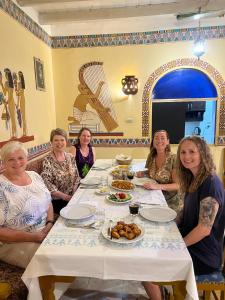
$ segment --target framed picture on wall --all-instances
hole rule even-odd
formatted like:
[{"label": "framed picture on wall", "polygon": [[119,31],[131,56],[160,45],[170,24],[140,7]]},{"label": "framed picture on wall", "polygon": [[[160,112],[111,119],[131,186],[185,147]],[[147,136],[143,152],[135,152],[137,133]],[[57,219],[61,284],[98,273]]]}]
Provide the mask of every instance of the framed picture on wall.
[{"label": "framed picture on wall", "polygon": [[43,61],[42,61],[39,59],[34,57],[34,69],[35,73],[36,89],[38,90],[45,91],[45,83],[44,70],[44,66]]}]

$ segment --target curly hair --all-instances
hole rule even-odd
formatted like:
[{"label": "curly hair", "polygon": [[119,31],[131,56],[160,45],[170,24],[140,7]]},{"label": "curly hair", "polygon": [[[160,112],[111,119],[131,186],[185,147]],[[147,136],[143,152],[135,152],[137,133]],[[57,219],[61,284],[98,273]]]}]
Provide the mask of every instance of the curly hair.
[{"label": "curly hair", "polygon": [[[182,192],[193,192],[197,190],[198,188],[207,177],[215,173],[215,165],[213,161],[212,155],[209,147],[203,139],[198,136],[190,136],[182,139],[179,144],[177,154],[177,159],[176,163],[177,167],[177,173],[180,185]],[[185,141],[189,141],[194,143],[198,149],[200,156],[200,163],[197,175],[194,177],[192,172],[188,169],[184,167],[180,159],[181,146]]]},{"label": "curly hair", "polygon": [[[150,155],[153,159],[156,156],[157,152],[153,144],[155,136],[157,133],[162,132],[166,133],[167,138],[169,141],[169,135],[167,131],[162,129],[163,130],[158,130],[154,132],[151,142],[150,147]],[[169,143],[166,147],[165,151],[167,152],[165,153],[169,153],[171,152],[171,148]]]}]

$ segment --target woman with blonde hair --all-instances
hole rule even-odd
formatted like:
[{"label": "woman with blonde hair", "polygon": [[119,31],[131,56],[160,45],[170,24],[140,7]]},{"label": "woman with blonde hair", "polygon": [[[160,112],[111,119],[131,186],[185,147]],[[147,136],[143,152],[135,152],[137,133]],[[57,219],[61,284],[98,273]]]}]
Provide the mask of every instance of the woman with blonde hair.
[{"label": "woman with blonde hair", "polygon": [[52,196],[52,202],[55,213],[59,214],[60,210],[67,205],[69,201],[78,187],[80,179],[75,160],[75,158],[72,154],[64,152],[66,148],[67,142],[67,133],[63,129],[57,128],[52,130],[50,135],[50,139],[52,146],[52,150],[50,154],[44,159],[43,164],[43,171],[41,175]]},{"label": "woman with blonde hair", "polygon": [[39,246],[46,236],[53,225],[53,211],[51,201],[51,196],[42,179],[38,174],[32,171],[25,171],[27,164],[27,151],[21,142],[13,141],[4,145],[1,149],[1,158],[3,162],[4,170],[0,177],[0,260],[24,268],[26,267]]}]

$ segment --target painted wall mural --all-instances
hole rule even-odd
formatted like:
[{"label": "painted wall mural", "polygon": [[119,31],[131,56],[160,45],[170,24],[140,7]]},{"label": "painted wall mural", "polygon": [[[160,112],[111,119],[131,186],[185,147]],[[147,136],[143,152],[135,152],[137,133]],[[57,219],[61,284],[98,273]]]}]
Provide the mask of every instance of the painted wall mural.
[{"label": "painted wall mural", "polygon": [[69,132],[72,133],[78,132],[82,127],[89,127],[93,132],[97,132],[104,131],[110,132],[119,126],[116,119],[116,114],[114,109],[109,89],[104,71],[102,62],[90,62],[85,64],[80,68],[79,73],[79,80],[80,82],[78,86],[79,93],[74,102],[73,109],[73,116],[68,116],[69,126]]},{"label": "painted wall mural", "polygon": [[[25,83],[24,76],[22,71],[12,73],[9,68],[4,68],[4,77],[0,70],[0,111],[1,123],[5,123],[5,128],[7,132],[8,130],[9,136],[9,140],[16,139],[23,141],[27,140],[25,137],[28,137],[27,132],[26,110],[25,89]],[[34,137],[30,137],[28,140],[32,140]],[[0,127],[3,128],[3,126]]]}]

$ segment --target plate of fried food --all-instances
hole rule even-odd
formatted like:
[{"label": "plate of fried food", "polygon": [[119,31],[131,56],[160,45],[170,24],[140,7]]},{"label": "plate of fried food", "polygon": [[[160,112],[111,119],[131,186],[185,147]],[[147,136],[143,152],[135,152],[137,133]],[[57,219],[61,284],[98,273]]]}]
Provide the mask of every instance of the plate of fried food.
[{"label": "plate of fried food", "polygon": [[113,180],[111,184],[111,187],[117,190],[124,191],[124,192],[129,191],[130,191],[134,190],[135,186],[132,182],[125,180]]},{"label": "plate of fried food", "polygon": [[128,244],[135,243],[143,239],[144,235],[145,232],[143,227],[134,223],[130,223],[130,224],[126,223],[123,221],[119,221],[115,223],[113,223],[110,227],[110,223],[106,223],[103,227],[102,232],[102,234],[106,239],[115,243],[124,244]]},{"label": "plate of fried food", "polygon": [[118,192],[120,193],[111,193],[108,195],[106,197],[107,200],[113,203],[120,204],[127,203],[131,201],[132,199],[132,198],[131,194],[122,192]]}]

